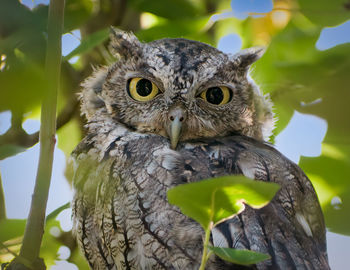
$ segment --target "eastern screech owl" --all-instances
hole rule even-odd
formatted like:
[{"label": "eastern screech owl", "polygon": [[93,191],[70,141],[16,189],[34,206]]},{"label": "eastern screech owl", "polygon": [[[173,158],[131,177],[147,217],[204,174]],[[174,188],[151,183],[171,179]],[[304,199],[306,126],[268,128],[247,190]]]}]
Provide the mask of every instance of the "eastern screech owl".
[{"label": "eastern screech owl", "polygon": [[199,269],[204,233],[199,224],[182,214],[178,208],[168,203],[166,193],[169,188],[181,184],[229,174],[243,174],[258,181],[269,181],[279,183],[282,187],[275,197],[266,207],[256,210],[247,206],[241,214],[212,229],[211,242],[217,246],[252,250],[270,254],[271,259],[249,267],[244,267],[227,263],[214,256],[208,261],[207,269],[329,269],[326,250],[325,229],[323,217],[317,197],[311,183],[298,166],[289,160],[265,142],[273,126],[273,115],[268,97],[261,95],[257,87],[247,76],[249,66],[261,56],[263,50],[255,48],[244,50],[235,55],[226,54],[206,44],[184,39],[164,39],[142,44],[133,34],[111,29],[111,46],[118,59],[113,65],[97,70],[83,84],[83,90],[80,97],[82,114],[87,118],[87,135],[72,154],[72,163],[75,194],[73,205],[74,229],[81,249],[92,269]]}]

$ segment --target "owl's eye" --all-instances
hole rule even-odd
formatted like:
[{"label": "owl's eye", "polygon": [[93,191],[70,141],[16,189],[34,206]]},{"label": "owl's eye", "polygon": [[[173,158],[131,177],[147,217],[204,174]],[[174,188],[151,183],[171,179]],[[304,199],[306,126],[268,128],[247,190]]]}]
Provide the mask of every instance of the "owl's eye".
[{"label": "owl's eye", "polygon": [[209,88],[201,93],[200,96],[201,98],[210,103],[216,105],[222,105],[228,103],[232,98],[232,89],[231,91],[228,87],[222,86],[218,87],[213,87]]},{"label": "owl's eye", "polygon": [[134,99],[138,101],[149,101],[153,99],[159,92],[158,88],[154,83],[147,79],[141,78],[133,78],[128,81],[128,86],[127,88],[130,96]]}]

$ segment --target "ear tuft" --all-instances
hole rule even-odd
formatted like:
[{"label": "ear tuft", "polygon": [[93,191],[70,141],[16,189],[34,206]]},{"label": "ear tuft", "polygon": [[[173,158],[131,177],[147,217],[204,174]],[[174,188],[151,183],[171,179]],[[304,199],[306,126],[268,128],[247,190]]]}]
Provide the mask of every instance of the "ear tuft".
[{"label": "ear tuft", "polygon": [[128,58],[136,56],[140,56],[141,52],[141,48],[142,44],[132,32],[126,32],[116,28],[112,27],[110,27],[110,38],[111,40],[110,45],[112,53],[123,58]]},{"label": "ear tuft", "polygon": [[235,61],[237,66],[242,69],[248,70],[251,65],[256,61],[262,57],[262,56],[265,52],[265,47],[253,47],[246,49],[242,50],[238,53],[232,56],[233,61]]}]

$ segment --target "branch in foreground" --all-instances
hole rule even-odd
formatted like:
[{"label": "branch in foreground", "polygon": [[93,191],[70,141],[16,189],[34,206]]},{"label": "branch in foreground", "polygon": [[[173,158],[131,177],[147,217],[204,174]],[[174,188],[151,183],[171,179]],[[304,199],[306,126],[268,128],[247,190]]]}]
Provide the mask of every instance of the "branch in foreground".
[{"label": "branch in foreground", "polygon": [[61,67],[61,38],[63,26],[64,6],[65,0],[51,0],[49,6],[48,29],[48,42],[47,47],[45,69],[47,81],[47,92],[43,100],[41,111],[40,146],[40,153],[39,162],[34,193],[32,197],[31,207],[20,252],[20,256],[10,263],[7,269],[36,269],[41,270],[46,268],[43,260],[39,258],[40,248],[44,231],[45,214],[51,177],[53,160],[53,156],[55,141],[57,96]]},{"label": "branch in foreground", "polygon": [[6,213],[5,204],[5,200],[3,188],[1,175],[1,171],[0,174],[0,221],[6,219]]}]

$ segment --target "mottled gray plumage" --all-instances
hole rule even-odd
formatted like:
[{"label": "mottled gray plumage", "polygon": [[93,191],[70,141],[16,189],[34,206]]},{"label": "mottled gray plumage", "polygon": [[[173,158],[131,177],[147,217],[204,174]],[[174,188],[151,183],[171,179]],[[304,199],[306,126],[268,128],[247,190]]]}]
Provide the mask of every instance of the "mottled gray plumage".
[{"label": "mottled gray plumage", "polygon": [[[82,112],[87,118],[87,135],[72,154],[72,164],[75,193],[73,204],[74,229],[80,246],[92,269],[198,269],[200,262],[204,232],[198,224],[181,213],[178,208],[169,204],[166,195],[168,189],[180,184],[228,174],[242,174],[254,179],[279,183],[282,187],[271,203],[259,210],[248,207],[239,215],[219,225],[212,232],[211,241],[217,246],[254,250],[270,254],[271,259],[250,267],[249,269],[329,269],[327,258],[324,220],[314,189],[300,168],[269,145],[263,142],[270,134],[273,124],[270,101],[260,94],[257,87],[247,77],[248,68],[261,55],[261,49],[249,49],[235,55],[227,55],[203,43],[182,39],[164,39],[144,44],[139,42],[134,35],[119,31],[112,31],[112,47],[119,59],[111,67],[98,69],[84,84],[84,89],[81,94]],[[159,87],[159,94],[149,101],[138,101],[132,98],[127,89],[131,79],[136,77],[145,78]],[[201,94],[207,88],[222,86],[230,88],[230,99],[226,104],[217,105],[206,102]],[[212,255],[206,269],[246,269],[245,267],[229,264]],[[179,142],[173,140],[174,126],[179,127]]]}]

